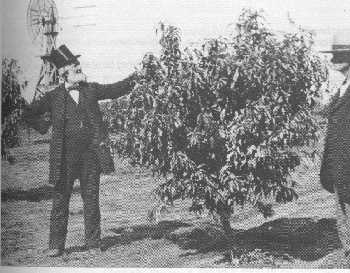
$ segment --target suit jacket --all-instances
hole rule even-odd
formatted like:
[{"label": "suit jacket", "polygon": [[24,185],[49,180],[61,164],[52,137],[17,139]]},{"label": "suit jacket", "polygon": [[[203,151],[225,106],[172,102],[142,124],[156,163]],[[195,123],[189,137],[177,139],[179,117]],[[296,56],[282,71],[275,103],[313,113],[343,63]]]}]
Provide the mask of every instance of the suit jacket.
[{"label": "suit jacket", "polygon": [[[47,131],[51,123],[52,125],[52,136],[50,144],[49,164],[50,168],[49,183],[54,185],[60,180],[64,163],[64,157],[63,153],[65,137],[64,133],[65,129],[65,112],[68,93],[62,85],[47,93],[41,98],[25,108],[23,115],[24,120],[32,127],[44,135]],[[109,173],[114,171],[114,167],[112,158],[109,150],[99,145],[108,140],[108,135],[102,120],[102,114],[99,107],[98,101],[106,99],[114,99],[122,96],[128,93],[132,90],[133,86],[132,75],[124,80],[111,84],[85,83],[80,86],[80,100],[83,108],[86,112],[92,132],[92,143],[97,155],[100,166],[103,173]],[[50,113],[50,122],[39,117],[45,113]]]},{"label": "suit jacket", "polygon": [[323,156],[320,173],[320,180],[323,187],[329,192],[334,193],[334,187],[337,187],[340,200],[341,200],[350,204],[350,86],[343,96],[334,100],[329,107],[327,132],[326,134],[324,151]]}]

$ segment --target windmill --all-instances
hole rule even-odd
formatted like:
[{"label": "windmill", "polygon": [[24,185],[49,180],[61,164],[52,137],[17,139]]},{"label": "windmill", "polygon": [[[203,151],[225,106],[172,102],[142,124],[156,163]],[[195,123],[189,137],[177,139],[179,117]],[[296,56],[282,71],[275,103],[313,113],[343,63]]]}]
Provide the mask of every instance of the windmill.
[{"label": "windmill", "polygon": [[58,85],[58,73],[56,69],[52,64],[48,62],[48,57],[52,50],[56,48],[56,40],[58,33],[58,13],[56,5],[53,0],[30,0],[27,10],[27,25],[28,31],[32,39],[33,44],[39,47],[41,55],[40,56],[42,61],[40,71],[39,78],[36,85],[33,100],[39,97],[49,90]]}]

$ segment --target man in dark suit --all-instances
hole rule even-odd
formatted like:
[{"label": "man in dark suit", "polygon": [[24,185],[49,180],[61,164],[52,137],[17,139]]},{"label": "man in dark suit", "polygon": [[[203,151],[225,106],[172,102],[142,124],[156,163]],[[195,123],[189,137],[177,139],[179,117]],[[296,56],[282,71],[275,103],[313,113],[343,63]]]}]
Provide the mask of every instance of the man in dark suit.
[{"label": "man in dark suit", "polygon": [[[101,112],[98,104],[98,100],[117,98],[129,93],[133,87],[133,81],[131,76],[121,81],[111,84],[87,83],[78,60],[78,56],[73,55],[66,46],[62,45],[51,53],[48,60],[57,67],[61,80],[63,84],[51,91],[46,93],[42,98],[26,107],[23,115],[28,124],[42,133],[46,133],[52,123],[52,137],[50,145],[50,170],[49,183],[54,184],[54,193],[52,205],[50,224],[49,248],[46,255],[54,257],[63,254],[66,240],[70,198],[74,181],[77,177],[80,181],[81,193],[84,205],[85,241],[86,248],[94,251],[100,249],[100,224],[99,191],[100,173],[109,173],[114,171],[113,161],[108,146],[108,135],[103,125]],[[44,113],[50,113],[50,122],[37,118]]]},{"label": "man in dark suit", "polygon": [[328,112],[328,125],[323,157],[320,174],[321,185],[328,191],[335,194],[337,211],[337,224],[339,237],[343,246],[345,256],[350,259],[350,37],[347,35],[343,36],[337,35],[334,39],[333,49],[329,51],[322,51],[325,53],[332,53],[333,57],[331,60],[334,69],[340,71],[345,77],[344,81],[338,92],[329,107]]}]

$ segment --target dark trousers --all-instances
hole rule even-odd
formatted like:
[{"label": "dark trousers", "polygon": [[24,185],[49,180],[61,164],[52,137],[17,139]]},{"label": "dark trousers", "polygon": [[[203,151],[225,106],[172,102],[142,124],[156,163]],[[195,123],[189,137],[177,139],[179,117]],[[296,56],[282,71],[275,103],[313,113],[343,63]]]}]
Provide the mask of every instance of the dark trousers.
[{"label": "dark trousers", "polygon": [[350,260],[350,205],[349,203],[344,201],[342,197],[345,196],[339,193],[340,188],[339,190],[335,185],[335,198],[336,208],[337,222],[338,234],[341,242],[344,249],[344,252],[349,253],[348,256]]},{"label": "dark trousers", "polygon": [[63,249],[65,246],[69,213],[69,203],[75,178],[79,178],[80,182],[81,195],[83,200],[83,204],[85,231],[85,243],[86,247],[91,248],[98,247],[100,243],[100,233],[101,235],[100,222],[99,193],[100,172],[94,151],[90,148],[89,148],[79,154],[75,153],[67,157],[65,163],[66,171],[60,182],[55,187],[50,221],[49,249]]}]

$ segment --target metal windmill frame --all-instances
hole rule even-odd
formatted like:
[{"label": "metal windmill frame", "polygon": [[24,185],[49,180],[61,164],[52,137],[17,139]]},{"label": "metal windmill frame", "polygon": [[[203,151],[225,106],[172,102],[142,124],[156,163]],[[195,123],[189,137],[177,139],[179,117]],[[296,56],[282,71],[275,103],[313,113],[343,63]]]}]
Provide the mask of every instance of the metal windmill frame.
[{"label": "metal windmill frame", "polygon": [[28,32],[31,34],[34,44],[39,45],[41,52],[40,57],[42,61],[38,80],[35,87],[35,91],[33,99],[34,100],[41,96],[49,90],[57,86],[59,82],[58,72],[54,65],[53,65],[47,60],[52,50],[56,48],[56,41],[58,34],[58,14],[56,5],[53,0],[30,0],[27,11],[27,22]]}]

